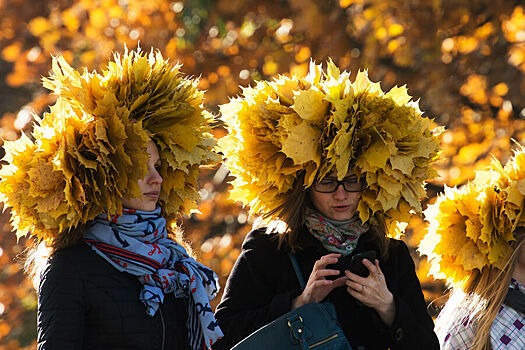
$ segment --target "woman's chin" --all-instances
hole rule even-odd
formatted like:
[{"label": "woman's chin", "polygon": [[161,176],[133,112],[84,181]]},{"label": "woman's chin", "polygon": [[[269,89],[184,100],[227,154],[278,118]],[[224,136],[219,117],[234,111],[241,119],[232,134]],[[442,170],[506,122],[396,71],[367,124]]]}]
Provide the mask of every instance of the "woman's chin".
[{"label": "woman's chin", "polygon": [[332,213],[332,215],[328,216],[329,219],[337,221],[346,221],[352,219],[353,215],[353,214],[351,215],[347,213]]}]

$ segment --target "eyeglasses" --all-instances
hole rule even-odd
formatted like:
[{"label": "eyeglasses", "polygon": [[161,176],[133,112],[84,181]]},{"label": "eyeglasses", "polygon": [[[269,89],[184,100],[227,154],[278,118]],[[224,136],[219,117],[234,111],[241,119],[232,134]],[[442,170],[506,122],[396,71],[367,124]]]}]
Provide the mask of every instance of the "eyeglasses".
[{"label": "eyeglasses", "polygon": [[355,177],[349,177],[351,178],[346,178],[340,181],[334,178],[325,178],[319,181],[314,182],[313,187],[315,191],[322,193],[331,193],[336,192],[341,184],[346,192],[360,192],[364,190],[366,186],[366,182],[364,180],[360,180]]}]

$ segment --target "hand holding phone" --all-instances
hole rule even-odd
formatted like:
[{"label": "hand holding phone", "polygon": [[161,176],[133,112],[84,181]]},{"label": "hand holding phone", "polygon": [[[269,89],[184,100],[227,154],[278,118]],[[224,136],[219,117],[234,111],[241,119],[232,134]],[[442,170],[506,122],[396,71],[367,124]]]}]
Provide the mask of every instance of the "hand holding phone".
[{"label": "hand holding phone", "polygon": [[376,258],[376,251],[372,250],[359,253],[353,256],[348,267],[349,271],[362,277],[368,277],[369,271],[367,267],[362,263],[363,259],[366,259],[373,263]]},{"label": "hand holding phone", "polygon": [[363,265],[362,260],[367,259],[373,263],[376,258],[377,254],[375,250],[371,250],[367,251],[361,252],[354,255],[350,255],[345,257],[341,257],[337,263],[327,266],[328,269],[335,269],[340,271],[340,274],[336,276],[328,276],[325,278],[332,280],[344,276],[344,271],[347,270],[351,271],[351,272],[363,277],[368,277],[369,272],[365,265]]}]

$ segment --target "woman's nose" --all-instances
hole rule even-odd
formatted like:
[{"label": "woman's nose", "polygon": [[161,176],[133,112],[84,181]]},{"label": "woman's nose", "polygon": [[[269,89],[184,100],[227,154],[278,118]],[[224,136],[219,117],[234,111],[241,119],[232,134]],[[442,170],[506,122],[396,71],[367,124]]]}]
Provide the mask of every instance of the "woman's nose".
[{"label": "woman's nose", "polygon": [[344,198],[346,197],[348,193],[344,188],[343,184],[341,182],[337,187],[334,193],[334,197],[337,198]]},{"label": "woman's nose", "polygon": [[159,172],[155,169],[153,169],[150,173],[150,183],[159,183],[159,184],[163,182],[163,179]]}]

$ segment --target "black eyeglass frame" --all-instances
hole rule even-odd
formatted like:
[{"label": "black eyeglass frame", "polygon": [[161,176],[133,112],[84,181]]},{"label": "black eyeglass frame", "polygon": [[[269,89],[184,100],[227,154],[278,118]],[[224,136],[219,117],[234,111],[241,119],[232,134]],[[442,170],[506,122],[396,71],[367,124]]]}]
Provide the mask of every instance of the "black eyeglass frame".
[{"label": "black eyeglass frame", "polygon": [[[333,179],[335,180],[330,180],[334,182],[332,183],[338,183],[332,191],[322,191],[318,190],[317,186],[320,182],[316,181],[314,182],[312,187],[316,192],[323,193],[333,193],[337,191],[340,185],[341,186],[342,185],[344,190],[349,193],[362,192],[367,186],[366,181],[363,179],[360,180],[355,182],[349,182],[345,179],[341,180]],[[360,188],[356,190],[352,189],[350,190],[346,188],[345,183],[348,184],[355,184],[359,183],[360,184]]]}]

